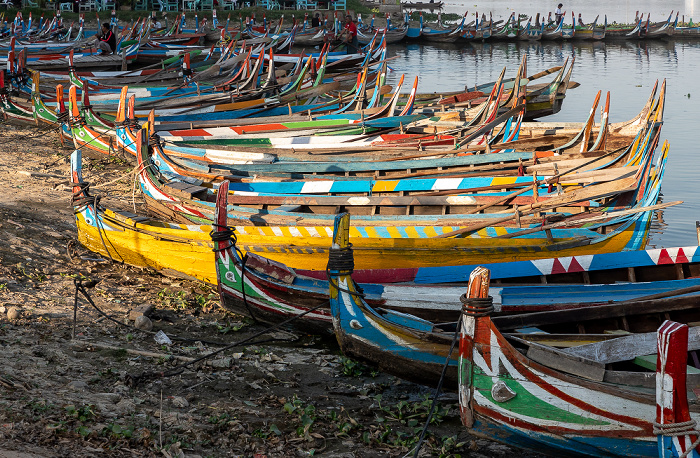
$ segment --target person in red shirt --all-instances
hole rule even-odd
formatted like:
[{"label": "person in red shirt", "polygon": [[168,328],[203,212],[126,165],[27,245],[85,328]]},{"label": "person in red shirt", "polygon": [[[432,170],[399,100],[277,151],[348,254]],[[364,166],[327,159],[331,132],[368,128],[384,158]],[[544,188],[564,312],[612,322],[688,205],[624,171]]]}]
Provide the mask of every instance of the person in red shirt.
[{"label": "person in red shirt", "polygon": [[355,53],[359,52],[359,45],[357,35],[357,27],[353,21],[352,16],[348,14],[345,19],[345,25],[344,29],[341,33],[340,37],[342,41],[346,43],[347,54]]},{"label": "person in red shirt", "polygon": [[101,25],[102,29],[102,32],[100,36],[98,36],[97,42],[97,47],[102,55],[111,54],[115,51],[116,47],[116,38],[110,27],[106,22]]}]

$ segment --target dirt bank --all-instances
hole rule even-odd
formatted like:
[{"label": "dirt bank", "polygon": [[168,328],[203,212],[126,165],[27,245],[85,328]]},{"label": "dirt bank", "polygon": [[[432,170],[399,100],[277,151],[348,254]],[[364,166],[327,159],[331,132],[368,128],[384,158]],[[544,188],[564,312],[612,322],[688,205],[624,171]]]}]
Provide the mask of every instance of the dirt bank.
[{"label": "dirt bank", "polygon": [[[384,375],[341,357],[334,343],[275,331],[217,357],[211,364],[188,367],[175,376],[140,380],[135,388],[126,382],[145,372],[164,372],[219,347],[211,342],[238,342],[264,329],[240,316],[222,313],[210,287],[112,263],[78,246],[67,185],[69,148],[60,148],[53,133],[4,125],[0,138],[0,177],[5,187],[0,199],[0,456],[179,456],[256,456],[279,457],[304,456],[363,457],[405,455],[416,441],[430,406],[431,390]],[[449,393],[441,398],[421,456],[504,456],[518,453],[501,445],[469,437],[460,427],[455,396]],[[85,176],[106,205],[140,210],[138,196],[132,201],[131,165],[115,159],[87,158],[84,163]],[[153,305],[153,331],[163,330],[174,339],[173,345],[156,344],[153,334],[122,326],[104,317],[83,298],[80,302],[74,340],[72,321],[76,279],[99,281],[88,293],[98,308],[123,323],[129,323],[129,311],[145,304]]]}]

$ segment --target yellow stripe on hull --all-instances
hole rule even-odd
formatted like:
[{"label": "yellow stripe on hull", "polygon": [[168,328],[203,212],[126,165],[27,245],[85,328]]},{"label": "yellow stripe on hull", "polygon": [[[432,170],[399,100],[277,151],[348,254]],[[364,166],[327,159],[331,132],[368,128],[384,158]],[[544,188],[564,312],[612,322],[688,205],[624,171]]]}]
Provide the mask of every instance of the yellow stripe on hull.
[{"label": "yellow stripe on hull", "polygon": [[[429,266],[442,266],[515,261],[621,251],[634,235],[634,223],[627,230],[594,244],[557,250],[544,239],[494,239],[466,238],[454,239],[404,238],[400,239],[352,237],[356,269],[411,268]],[[76,219],[80,242],[89,249],[107,256],[105,246],[109,248],[109,254],[114,259],[134,266],[150,268],[159,271],[173,271],[216,285],[216,273],[209,226],[190,226],[161,223],[143,224],[116,215],[109,210],[105,210],[106,226],[113,229],[99,231],[93,226],[86,223],[82,213],[78,213]],[[294,237],[285,234],[264,236],[237,232],[238,246],[244,252],[248,250],[295,268],[314,270],[325,270],[328,259],[328,249],[332,240],[323,228],[318,227],[318,235]],[[554,239],[558,243],[567,241]]]}]

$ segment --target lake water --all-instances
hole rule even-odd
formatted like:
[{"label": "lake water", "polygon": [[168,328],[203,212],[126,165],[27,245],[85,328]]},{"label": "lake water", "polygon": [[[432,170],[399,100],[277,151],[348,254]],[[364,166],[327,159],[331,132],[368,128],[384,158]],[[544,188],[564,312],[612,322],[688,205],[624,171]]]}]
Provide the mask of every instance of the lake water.
[{"label": "lake water", "polygon": [[[666,109],[660,144],[667,138],[671,146],[667,168],[662,187],[663,202],[682,200],[684,204],[664,210],[653,223],[649,246],[662,247],[697,244],[695,221],[700,219],[700,165],[698,143],[695,136],[700,130],[700,92],[699,88],[700,40],[676,40],[606,43],[487,43],[441,46],[411,44],[392,46],[390,55],[400,56],[390,63],[394,71],[389,80],[393,85],[403,72],[411,83],[415,75],[419,75],[419,92],[461,90],[464,86],[494,81],[505,65],[509,77],[513,77],[523,54],[528,58],[528,74],[533,74],[556,65],[562,65],[567,57],[576,56],[572,79],[580,83],[580,87],[568,91],[561,112],[544,119],[581,122],[586,118],[598,90],[611,92],[610,122],[627,121],[640,111],[657,79],[667,81]],[[668,10],[676,6],[695,7],[693,2],[654,2],[655,8]],[[490,2],[505,5],[505,1]]]},{"label": "lake water", "polygon": [[472,17],[475,12],[488,15],[493,14],[494,19],[507,19],[512,12],[535,16],[538,12],[546,16],[550,12],[554,12],[558,3],[564,4],[562,10],[566,13],[567,23],[569,23],[571,11],[577,15],[581,12],[584,22],[592,22],[595,17],[599,15],[601,23],[606,14],[610,23],[615,22],[629,23],[633,21],[637,10],[644,14],[651,13],[651,21],[658,21],[665,20],[672,10],[684,15],[686,19],[693,18],[700,21],[700,0],[645,0],[641,1],[625,0],[617,0],[613,2],[605,2],[598,0],[572,3],[565,0],[553,0],[549,1],[537,0],[530,0],[526,2],[520,2],[509,0],[494,0],[483,2],[478,2],[443,0],[445,4],[443,11],[449,13],[463,14],[468,11],[468,17]]}]

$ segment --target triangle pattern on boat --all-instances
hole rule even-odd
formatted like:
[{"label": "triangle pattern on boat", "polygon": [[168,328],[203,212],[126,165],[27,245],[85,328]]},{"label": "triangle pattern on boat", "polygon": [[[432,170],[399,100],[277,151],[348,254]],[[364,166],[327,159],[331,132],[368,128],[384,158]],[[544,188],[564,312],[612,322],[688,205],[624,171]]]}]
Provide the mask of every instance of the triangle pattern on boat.
[{"label": "triangle pattern on boat", "polygon": [[534,266],[539,270],[542,275],[547,275],[551,273],[554,262],[554,259],[547,259],[535,260],[531,261]]}]

